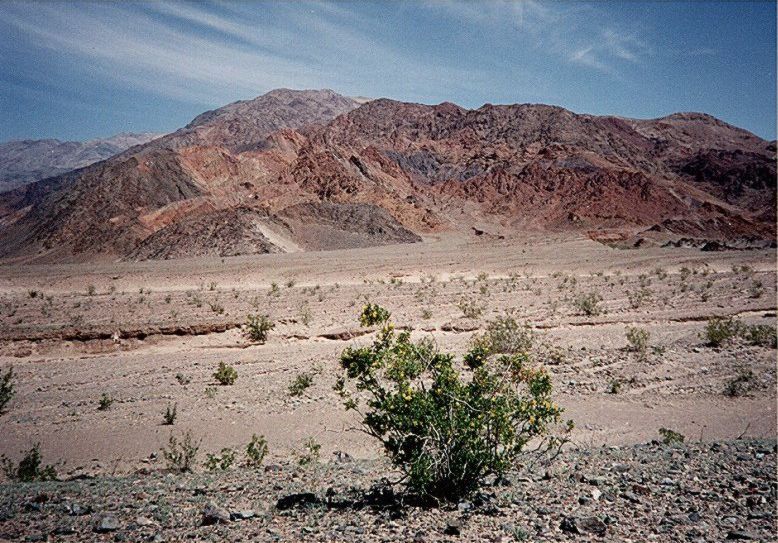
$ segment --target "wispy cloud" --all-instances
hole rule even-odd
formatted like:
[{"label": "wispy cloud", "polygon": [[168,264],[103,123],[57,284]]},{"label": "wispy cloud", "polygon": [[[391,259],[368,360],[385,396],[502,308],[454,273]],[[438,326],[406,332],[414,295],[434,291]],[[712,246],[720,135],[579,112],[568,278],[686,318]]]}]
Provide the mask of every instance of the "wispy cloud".
[{"label": "wispy cloud", "polygon": [[152,4],[86,3],[9,3],[0,3],[0,17],[33,43],[80,66],[91,65],[91,75],[181,101],[199,104],[221,104],[228,100],[253,96],[275,87],[316,88],[326,86],[368,93],[376,88],[362,88],[365,82],[404,82],[411,93],[426,81],[462,84],[479,75],[453,66],[437,64],[422,55],[412,55],[380,39],[374,29],[377,23],[341,7],[313,2],[301,5],[292,3],[214,4],[160,2]]},{"label": "wispy cloud", "polygon": [[640,64],[653,54],[653,48],[634,31],[618,27],[594,6],[582,3],[540,2],[532,0],[471,2],[456,0],[430,1],[427,6],[447,15],[475,25],[511,26],[521,31],[537,50],[545,51],[557,56],[562,61],[617,76],[625,63]]}]

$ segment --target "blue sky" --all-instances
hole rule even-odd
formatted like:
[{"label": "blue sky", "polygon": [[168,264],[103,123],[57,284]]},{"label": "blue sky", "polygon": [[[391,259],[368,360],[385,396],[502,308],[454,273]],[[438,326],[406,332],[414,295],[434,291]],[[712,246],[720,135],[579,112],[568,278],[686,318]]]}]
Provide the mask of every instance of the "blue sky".
[{"label": "blue sky", "polygon": [[274,88],[330,88],[344,94],[433,103],[452,101],[469,108],[488,103],[549,103],[580,112],[650,118],[678,111],[704,111],[772,140],[776,133],[776,8],[774,2],[566,2],[562,1],[470,2],[444,1],[384,2],[44,2],[0,1],[0,106],[3,112],[0,140],[30,138],[88,139],[126,131],[168,132],[182,126],[199,113],[241,99],[252,98]]}]

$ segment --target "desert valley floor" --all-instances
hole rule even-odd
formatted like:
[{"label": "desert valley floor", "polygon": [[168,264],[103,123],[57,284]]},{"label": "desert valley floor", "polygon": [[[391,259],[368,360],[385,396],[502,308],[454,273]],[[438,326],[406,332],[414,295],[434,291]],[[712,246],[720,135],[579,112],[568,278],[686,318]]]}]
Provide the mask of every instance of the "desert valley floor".
[{"label": "desert valley floor", "polygon": [[[471,339],[493,318],[509,313],[534,327],[536,343],[553,378],[556,398],[577,425],[562,465],[616,465],[608,455],[629,456],[639,466],[643,455],[661,463],[695,465],[698,450],[714,456],[731,449],[721,462],[775,475],[776,350],[736,340],[714,349],[701,336],[710,317],[732,315],[744,323],[776,325],[776,249],[708,252],[693,248],[616,249],[584,238],[559,235],[494,239],[454,237],[366,249],[170,261],[0,267],[0,368],[14,367],[18,392],[1,421],[0,453],[16,459],[38,441],[45,462],[58,464],[61,477],[87,481],[94,476],[117,476],[116,489],[132,485],[133,477],[165,468],[159,453],[170,437],[189,429],[201,443],[201,456],[229,447],[243,448],[254,433],[266,436],[270,451],[266,464],[279,467],[260,476],[273,504],[282,493],[277,479],[290,476],[299,489],[323,494],[340,459],[351,458],[350,466],[373,465],[381,455],[345,412],[332,386],[340,373],[338,355],[346,346],[371,341],[356,319],[366,299],[390,309],[395,324],[413,329],[413,337],[431,335],[441,349],[462,355]],[[492,532],[448,525],[463,514],[462,508],[425,519],[423,510],[399,532],[388,523],[382,540],[435,539],[489,533],[518,540],[518,530],[551,539],[576,530],[561,530],[552,507],[541,529],[517,512],[510,530],[494,519]],[[0,538],[52,532],[57,521],[42,514],[36,521],[22,504],[42,492],[50,496],[85,491],[65,483],[45,483],[38,487],[3,488],[5,519],[0,518]],[[738,513],[749,526],[726,526],[726,514],[715,513],[710,530],[697,528],[703,542],[742,532],[766,541],[775,522],[775,481],[767,489],[768,514],[755,520]],[[310,519],[282,529],[260,514],[245,538],[294,540]],[[176,514],[160,518],[153,517],[126,540],[156,537],[176,540]],[[241,329],[249,314],[266,314],[276,325],[265,344],[250,343]],[[314,468],[290,468],[310,437],[321,443],[321,464]],[[628,351],[625,333],[630,325],[650,332],[645,356]],[[645,443],[660,439],[660,427],[682,433],[688,445],[676,451]],[[316,539],[360,540],[374,529],[342,530],[315,530]],[[239,375],[233,386],[218,386],[212,375],[221,360],[235,367]],[[601,314],[585,316],[574,303],[579,295],[599,294]],[[690,473],[699,487],[718,476],[715,463]],[[654,497],[637,497],[626,505],[651,516]],[[293,396],[289,387],[300,374],[312,376],[312,386]],[[624,541],[632,532],[622,524],[607,524],[611,539]],[[173,426],[162,425],[164,410],[176,403],[178,416]],[[141,513],[121,513],[125,498],[108,499],[122,521]],[[199,525],[198,502],[188,504],[187,526]],[[242,496],[247,491],[227,475],[221,486]],[[663,538],[658,528],[663,512],[658,519],[639,540]],[[219,540],[221,526],[192,537]],[[578,487],[569,497],[577,507],[586,507]],[[103,393],[114,400],[108,409],[97,409]],[[178,486],[208,484],[191,477]],[[671,469],[657,478],[683,478]],[[678,532],[679,540],[696,540],[686,531]],[[737,381],[738,395],[724,394]],[[149,474],[155,485],[172,484]],[[61,537],[78,537],[78,526]],[[87,537],[114,537],[96,532]],[[599,513],[609,512],[602,500]]]}]

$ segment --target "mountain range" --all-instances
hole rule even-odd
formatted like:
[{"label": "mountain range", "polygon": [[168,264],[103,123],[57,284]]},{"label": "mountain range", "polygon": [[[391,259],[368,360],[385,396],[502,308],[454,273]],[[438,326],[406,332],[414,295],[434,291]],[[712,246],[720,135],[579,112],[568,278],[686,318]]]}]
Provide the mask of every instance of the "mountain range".
[{"label": "mountain range", "polygon": [[128,149],[108,159],[0,194],[0,255],[4,260],[38,262],[107,259],[150,259],[332,249],[420,241],[423,237],[447,234],[511,236],[527,232],[579,232],[604,242],[657,243],[682,237],[721,240],[775,240],[776,144],[703,113],[679,113],[651,120],[577,114],[560,107],[534,104],[491,105],[469,110],[452,103],[426,105],[383,99],[350,99],[329,90],[294,91],[280,88],[252,100],[238,102],[201,114],[180,130]]},{"label": "mountain range", "polygon": [[108,138],[85,141],[63,141],[52,139],[11,141],[0,144],[0,192],[7,191],[33,182],[65,173],[111,157],[133,146],[144,144],[161,135],[153,133],[123,133]]}]

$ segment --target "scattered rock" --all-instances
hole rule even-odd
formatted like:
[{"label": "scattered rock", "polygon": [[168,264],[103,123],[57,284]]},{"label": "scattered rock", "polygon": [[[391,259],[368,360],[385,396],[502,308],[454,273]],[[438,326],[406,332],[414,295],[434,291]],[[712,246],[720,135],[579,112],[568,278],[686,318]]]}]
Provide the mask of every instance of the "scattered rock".
[{"label": "scattered rock", "polygon": [[444,530],[444,534],[446,535],[459,536],[461,533],[462,526],[460,521],[449,521]]},{"label": "scattered rock", "polygon": [[94,523],[93,530],[98,533],[105,533],[112,532],[116,531],[120,529],[120,525],[119,521],[115,516],[108,514],[102,514],[95,517]]},{"label": "scattered rock", "polygon": [[600,536],[604,536],[607,531],[607,527],[605,523],[596,517],[565,517],[560,526],[562,531],[579,535],[592,534]]},{"label": "scattered rock", "polygon": [[231,520],[230,513],[225,509],[216,505],[215,503],[209,502],[203,510],[201,523],[203,526],[219,524],[228,524]]},{"label": "scattered rock", "polygon": [[312,493],[297,493],[284,496],[277,501],[276,508],[279,510],[287,510],[295,507],[315,505],[320,503],[319,497]]}]

